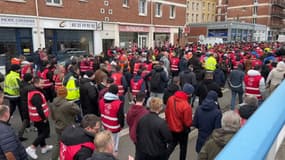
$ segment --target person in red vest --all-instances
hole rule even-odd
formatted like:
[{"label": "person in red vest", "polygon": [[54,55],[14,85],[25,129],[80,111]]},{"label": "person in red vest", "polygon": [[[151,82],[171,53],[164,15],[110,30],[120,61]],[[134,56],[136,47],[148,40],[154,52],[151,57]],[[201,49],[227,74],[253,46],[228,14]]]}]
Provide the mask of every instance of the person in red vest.
[{"label": "person in red vest", "polygon": [[52,67],[51,63],[50,63],[46,61],[43,62],[44,67],[39,74],[39,77],[42,78],[43,82],[44,82],[43,87],[46,98],[48,101],[52,102],[53,99],[55,94],[54,94],[53,77]]},{"label": "person in red vest", "polygon": [[56,69],[53,76],[54,88],[56,90],[61,87],[63,86],[63,79],[65,75],[65,70],[64,66],[60,65],[57,65]]},{"label": "person in red vest", "polygon": [[21,79],[23,79],[25,74],[28,73],[33,74],[33,68],[31,63],[27,61],[22,61],[21,64]]},{"label": "person in red vest", "polygon": [[179,72],[179,64],[180,60],[179,57],[175,56],[172,56],[170,60],[170,66],[171,64],[170,68],[172,75],[172,77],[178,76]]},{"label": "person in red vest", "polygon": [[46,142],[46,138],[48,138],[50,134],[50,127],[48,119],[49,113],[49,108],[44,94],[43,93],[43,85],[44,87],[43,79],[36,77],[33,83],[34,87],[28,92],[28,109],[30,121],[32,121],[37,129],[38,133],[38,136],[30,146],[26,148],[26,151],[29,156],[34,159],[37,159],[38,157],[36,153],[36,148],[39,144],[41,148],[41,153],[44,154],[51,150],[52,150],[53,146],[51,145],[47,145]]},{"label": "person in red vest", "polygon": [[146,85],[144,80],[141,75],[142,74],[142,70],[139,70],[135,76],[131,79],[130,83],[132,96],[133,97],[133,101],[136,97],[136,95],[140,92],[144,92],[145,94],[146,89]]},{"label": "person in red vest", "polygon": [[94,150],[95,150],[95,146],[93,142],[95,135],[100,131],[101,125],[100,118],[95,115],[91,114],[86,114],[83,118],[80,124],[81,125],[72,125],[64,129],[61,136],[60,143],[60,160],[85,160],[90,157],[91,157]]},{"label": "person in red vest", "polygon": [[87,71],[91,68],[90,67],[89,59],[85,54],[84,58],[80,61],[80,73],[82,77],[86,72]]},{"label": "person in red vest", "polygon": [[112,73],[111,78],[113,78],[114,82],[114,84],[116,84],[117,85],[119,90],[118,91],[118,96],[119,94],[120,98],[123,98],[124,97],[124,93],[126,93],[127,87],[127,82],[125,77],[121,71],[121,67],[117,65],[116,68],[115,66],[116,71]]},{"label": "person in red vest", "polygon": [[255,68],[248,71],[244,78],[245,94],[247,96],[252,95],[257,97],[260,104],[264,99],[265,97],[266,87],[264,78],[262,77],[260,71],[261,67],[259,66],[255,66]]},{"label": "person in red vest", "polygon": [[108,91],[104,96],[99,102],[99,106],[101,114],[101,119],[103,127],[107,130],[109,130],[112,132],[114,141],[115,149],[115,153],[118,152],[119,140],[119,134],[118,134],[124,126],[125,117],[124,114],[124,105],[122,101],[120,100],[119,99],[118,93],[118,89],[117,85],[114,84],[110,86]]}]

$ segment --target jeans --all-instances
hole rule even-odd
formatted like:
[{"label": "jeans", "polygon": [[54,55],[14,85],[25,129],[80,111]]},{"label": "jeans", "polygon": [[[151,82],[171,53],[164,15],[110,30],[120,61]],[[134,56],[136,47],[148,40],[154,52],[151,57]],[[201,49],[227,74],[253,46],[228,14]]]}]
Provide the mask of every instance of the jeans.
[{"label": "jeans", "polygon": [[114,151],[117,152],[118,150],[119,144],[119,140],[120,136],[119,135],[119,131],[118,133],[114,133],[112,134],[114,143]]},{"label": "jeans", "polygon": [[240,92],[232,91],[231,106],[231,110],[234,110],[235,108],[236,99],[237,93],[239,98],[239,103],[240,105],[243,101],[243,92]]},{"label": "jeans", "polygon": [[41,122],[34,122],[34,126],[37,128],[38,132],[38,137],[34,140],[33,144],[36,148],[39,144],[42,147],[46,146],[46,142],[45,139],[49,137],[50,133],[50,128],[48,120],[47,122],[39,121]]},{"label": "jeans", "polygon": [[57,135],[57,137],[56,141],[54,145],[54,147],[52,153],[52,160],[58,160],[59,155],[60,151],[60,143],[59,145],[60,141],[60,137],[61,135],[57,133],[56,137]]}]

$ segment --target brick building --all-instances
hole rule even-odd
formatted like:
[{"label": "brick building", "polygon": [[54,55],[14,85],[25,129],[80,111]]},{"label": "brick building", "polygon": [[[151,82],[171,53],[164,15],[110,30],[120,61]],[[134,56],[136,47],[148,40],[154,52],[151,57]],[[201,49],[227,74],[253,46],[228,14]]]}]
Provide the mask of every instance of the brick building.
[{"label": "brick building", "polygon": [[285,33],[284,31],[285,25],[285,1],[283,0],[232,0],[228,0],[227,4],[227,8],[226,15],[227,15],[226,20],[230,21],[231,20],[243,22],[245,22],[257,24],[262,24],[268,26],[268,40],[276,40],[278,34]]},{"label": "brick building", "polygon": [[0,2],[0,66],[4,64],[6,57],[10,57],[16,55],[29,54],[39,48],[46,48],[49,53],[58,54],[66,48],[76,48],[97,54],[112,46],[129,47],[136,45],[139,47],[152,47],[169,43],[176,43],[178,28],[185,25],[186,4],[186,0],[6,0]]},{"label": "brick building", "polygon": [[199,23],[209,22],[213,22],[215,21],[216,7],[216,0],[187,0],[186,20],[187,25],[188,24]]}]

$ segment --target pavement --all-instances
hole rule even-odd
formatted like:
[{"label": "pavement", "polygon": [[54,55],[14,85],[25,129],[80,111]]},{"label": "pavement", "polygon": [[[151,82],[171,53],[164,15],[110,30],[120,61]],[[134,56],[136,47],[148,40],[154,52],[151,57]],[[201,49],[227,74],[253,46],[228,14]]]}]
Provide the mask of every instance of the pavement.
[{"label": "pavement", "polygon": [[[134,156],[135,154],[135,147],[131,140],[130,141],[128,127],[126,126],[120,133],[120,141],[119,146],[118,159],[123,160],[128,160],[128,156]],[[188,141],[187,160],[195,160],[197,159],[197,155],[195,151],[195,147],[198,133],[197,129],[195,129],[190,132],[189,136]],[[229,110],[229,106],[231,98],[231,94],[229,89],[225,88],[227,89],[223,89],[223,94],[225,95],[221,98],[219,100],[220,105],[223,112],[227,110]],[[24,136],[28,138],[28,140],[22,143],[26,147],[30,145],[37,135],[37,132],[32,129],[34,128],[30,128],[25,132]],[[13,128],[17,131],[20,127],[20,117],[18,111],[16,111],[11,119],[11,123]],[[47,139],[47,144],[54,144],[56,139],[56,136],[53,123],[50,119],[50,125],[51,131],[50,138]],[[282,160],[285,159],[285,145],[283,142],[277,156],[278,160]],[[42,154],[41,155],[40,150],[39,147],[37,151],[39,158],[37,159],[42,160],[49,160],[51,156],[51,152],[45,153],[47,154]],[[172,154],[169,159],[172,160],[178,160],[179,158],[179,147],[178,145]],[[198,101],[197,100],[194,106],[193,110],[194,112],[198,105]],[[127,112],[129,105],[125,104],[125,111]],[[163,118],[164,114],[159,115]]]}]

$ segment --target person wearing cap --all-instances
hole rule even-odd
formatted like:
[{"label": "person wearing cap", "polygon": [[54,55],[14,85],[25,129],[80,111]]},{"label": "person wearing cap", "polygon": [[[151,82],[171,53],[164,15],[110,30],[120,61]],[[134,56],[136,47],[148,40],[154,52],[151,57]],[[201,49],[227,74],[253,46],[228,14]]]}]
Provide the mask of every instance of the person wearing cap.
[{"label": "person wearing cap", "polygon": [[179,142],[180,148],[180,160],[185,160],[187,151],[188,135],[190,131],[190,127],[192,124],[192,109],[191,104],[189,104],[188,100],[194,92],[194,87],[190,84],[186,83],[183,87],[183,89],[184,90],[175,92],[175,94],[168,99],[165,111],[166,121],[168,125],[173,137],[173,141],[170,146],[172,151],[173,151],[175,147]]},{"label": "person wearing cap", "polygon": [[62,132],[66,127],[76,123],[75,121],[76,115],[80,114],[80,110],[81,111],[78,105],[72,102],[67,101],[65,98],[67,94],[67,91],[65,87],[63,86],[59,87],[56,89],[57,96],[51,104],[51,116],[55,124],[55,129],[57,136],[57,141],[55,144],[52,154],[52,160],[57,160],[59,155],[59,142],[60,136]]},{"label": "person wearing cap", "polygon": [[87,72],[86,70],[84,77],[81,79],[80,84],[80,99],[83,115],[90,114],[94,114],[98,116],[99,116],[98,99],[99,93],[96,85],[94,81],[95,77],[94,71],[92,70],[88,70]]},{"label": "person wearing cap", "polygon": [[198,137],[196,145],[196,152],[199,153],[203,145],[207,139],[210,134],[211,136],[212,131],[217,128],[221,128],[221,121],[222,113],[218,106],[217,99],[218,101],[218,95],[214,90],[213,92],[212,90],[208,92],[207,97],[203,100],[202,104],[198,107],[195,113],[192,126],[196,127],[198,130]]},{"label": "person wearing cap", "polygon": [[23,119],[22,125],[20,129],[19,130],[18,135],[20,140],[23,141],[27,139],[28,138],[23,137],[25,129],[30,126],[30,122],[28,110],[28,102],[27,97],[28,99],[28,94],[29,90],[33,88],[32,81],[33,81],[33,77],[31,73],[27,73],[23,76],[23,80],[20,84],[20,97],[21,105],[22,111],[21,109],[21,114],[20,114]]},{"label": "person wearing cap", "polygon": [[21,83],[20,76],[20,65],[16,64],[13,64],[12,63],[10,72],[6,75],[4,82],[4,88],[5,98],[7,98],[9,100],[10,114],[12,116],[17,106],[20,112],[21,111],[20,102],[20,81]]},{"label": "person wearing cap", "polygon": [[101,116],[102,123],[104,127],[106,130],[110,130],[113,134],[115,148],[115,152],[118,152],[119,142],[119,133],[124,126],[124,118],[125,120],[124,111],[124,106],[123,102],[119,99],[118,93],[118,89],[117,85],[114,84],[109,87],[108,91],[104,96],[104,98],[100,100],[99,105]]}]

